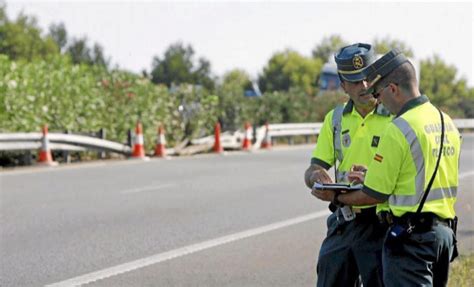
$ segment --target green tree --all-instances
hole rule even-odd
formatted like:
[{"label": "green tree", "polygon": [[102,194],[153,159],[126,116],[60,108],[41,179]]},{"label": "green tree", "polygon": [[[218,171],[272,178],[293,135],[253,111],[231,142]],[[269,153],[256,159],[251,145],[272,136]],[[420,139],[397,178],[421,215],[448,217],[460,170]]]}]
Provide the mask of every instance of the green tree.
[{"label": "green tree", "polygon": [[42,31],[38,26],[36,18],[27,16],[22,14],[18,15],[17,19],[11,22],[6,15],[5,6],[1,6],[0,11],[0,53],[7,55],[12,59],[17,60],[21,60],[32,61],[36,59],[41,59],[59,53],[59,48],[50,36],[42,36]]},{"label": "green tree", "polygon": [[316,59],[305,57],[294,51],[286,50],[287,51],[277,53],[272,56],[267,65],[263,70],[263,74],[259,78],[259,85],[263,92],[268,91],[287,91],[292,87],[300,87],[308,94],[314,94],[315,80],[319,74],[323,64],[321,59]]},{"label": "green tree", "polygon": [[219,113],[218,116],[220,121],[223,125],[223,130],[235,130],[241,128],[245,121],[251,121],[253,111],[252,106],[256,104],[255,99],[245,97],[244,95],[245,89],[251,88],[251,83],[249,75],[243,70],[236,69],[226,73],[223,77],[222,84],[218,86],[216,90],[219,101],[218,109]]},{"label": "green tree", "polygon": [[60,24],[54,24],[50,25],[49,30],[49,34],[51,37],[55,42],[62,52],[64,50],[68,41],[68,37],[66,29],[64,24],[62,23],[58,23]]},{"label": "green tree", "polygon": [[67,48],[67,54],[69,54],[74,64],[85,63],[90,65],[92,62],[91,51],[89,47],[87,45],[87,40],[86,38],[82,38],[80,39],[73,39],[71,43]]},{"label": "green tree", "polygon": [[67,54],[69,54],[74,64],[78,64],[83,63],[90,65],[96,65],[108,68],[110,60],[105,57],[102,46],[97,43],[94,44],[92,48],[88,46],[88,39],[85,37],[77,39],[73,39],[67,47]]},{"label": "green tree", "polygon": [[[77,132],[86,132],[105,128],[107,132],[107,139],[125,143],[128,129],[133,129],[138,118],[142,121],[148,151],[153,149],[158,123],[163,123],[167,132],[167,138],[170,145],[187,137],[211,133],[217,116],[218,97],[204,90],[187,85],[178,86],[173,93],[164,85],[155,85],[150,80],[131,73],[117,70],[109,71],[99,65],[73,64],[70,57],[59,54],[48,59],[29,62],[23,61],[19,62],[13,61],[4,55],[0,55],[0,132],[17,132],[38,131],[43,124],[48,123],[51,131],[62,131],[66,129]],[[186,113],[179,110],[179,105],[188,103]]]},{"label": "green tree", "polygon": [[396,48],[403,52],[406,56],[410,57],[414,57],[414,55],[413,51],[408,45],[403,42],[399,40],[393,39],[386,37],[387,38],[380,39],[378,38],[374,39],[373,44],[376,53],[379,54],[384,54],[395,48]]},{"label": "green tree", "polygon": [[214,89],[214,81],[211,77],[211,66],[210,62],[206,59],[201,57],[198,61],[199,63],[196,70],[195,70],[193,74],[194,78],[194,83],[198,85],[200,85],[210,90]]},{"label": "green tree", "polygon": [[331,58],[335,52],[336,53],[340,48],[345,46],[349,44],[345,41],[345,39],[344,41],[340,35],[331,35],[331,36],[323,38],[322,42],[314,48],[312,52],[313,58],[317,58],[321,59],[324,63],[328,61],[330,56]]},{"label": "green tree", "polygon": [[211,91],[214,87],[214,81],[211,76],[210,62],[204,58],[200,58],[197,65],[194,61],[194,50],[191,45],[185,46],[180,42],[170,45],[162,58],[155,56],[152,63],[152,69],[151,74],[153,83],[164,84],[170,87],[184,83],[188,84],[201,85]]},{"label": "green tree", "polygon": [[431,58],[420,61],[420,91],[428,96],[433,103],[454,117],[470,117],[474,116],[474,96],[473,89],[468,88],[466,80],[462,78],[458,80],[456,67],[446,64],[439,56],[435,55]]},{"label": "green tree", "polygon": [[6,7],[4,3],[0,3],[0,25],[5,25],[8,19],[6,13]]}]

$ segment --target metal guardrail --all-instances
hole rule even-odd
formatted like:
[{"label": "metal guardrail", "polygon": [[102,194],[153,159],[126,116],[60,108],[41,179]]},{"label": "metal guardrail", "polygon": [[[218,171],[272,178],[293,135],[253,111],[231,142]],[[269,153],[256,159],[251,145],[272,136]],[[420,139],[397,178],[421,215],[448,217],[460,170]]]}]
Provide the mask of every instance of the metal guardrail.
[{"label": "metal guardrail", "polygon": [[[127,145],[93,137],[81,135],[54,133],[48,133],[48,137],[50,144],[50,150],[57,150],[78,151],[87,150],[93,150],[117,153],[127,155],[131,154],[131,148]],[[42,133],[4,133],[0,135],[0,150],[16,151],[21,150],[32,150],[37,149],[41,146]]]},{"label": "metal guardrail", "polygon": [[[271,137],[279,137],[296,136],[301,135],[303,136],[308,135],[318,135],[322,126],[322,123],[300,123],[298,124],[269,124],[269,133]],[[453,119],[454,123],[459,130],[474,129],[474,119]]]},{"label": "metal guardrail", "polygon": [[459,130],[470,129],[474,129],[474,119],[453,119],[454,123]]},{"label": "metal guardrail", "polygon": [[322,126],[322,123],[298,123],[296,124],[269,124],[269,133],[270,137],[285,137],[289,136],[308,135],[318,135]]},{"label": "metal guardrail", "polygon": [[[309,136],[318,135],[323,123],[292,123],[290,124],[269,124],[269,136],[273,139],[279,137],[288,137],[290,138],[294,136]],[[459,130],[474,129],[474,119],[453,119],[454,123]],[[253,148],[258,148],[262,141],[265,134],[265,127],[261,127],[256,130],[256,141]]]},{"label": "metal guardrail", "polygon": [[[79,151],[92,150],[110,152],[127,155],[131,155],[131,148],[127,145],[93,137],[73,134],[49,133],[50,150]],[[42,133],[0,133],[0,151],[10,151],[33,150],[39,149],[41,144]],[[268,125],[268,131],[270,138],[300,136],[309,136],[318,135],[323,123],[292,123],[290,124],[272,124]],[[221,143],[224,148],[233,149],[240,149],[244,136],[244,131],[240,130],[235,132],[225,132],[221,134]],[[454,119],[455,126],[461,130],[470,129],[474,129],[474,119]],[[265,127],[260,127],[255,130],[255,142],[252,149],[258,149],[265,135]],[[199,139],[195,139],[190,142],[194,145],[214,143],[214,136],[209,136]]]}]

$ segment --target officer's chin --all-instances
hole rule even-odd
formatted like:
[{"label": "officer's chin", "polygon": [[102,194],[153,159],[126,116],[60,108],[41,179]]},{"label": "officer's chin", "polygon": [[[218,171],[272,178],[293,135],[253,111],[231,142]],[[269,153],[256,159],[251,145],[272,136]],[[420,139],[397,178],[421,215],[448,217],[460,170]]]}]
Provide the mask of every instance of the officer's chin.
[{"label": "officer's chin", "polygon": [[359,96],[359,100],[360,102],[368,104],[371,103],[375,104],[376,103],[376,99],[374,98],[372,94],[360,94]]},{"label": "officer's chin", "polygon": [[360,98],[368,99],[373,98],[373,95],[370,93],[365,94],[367,93],[362,93],[360,94],[359,95]]}]

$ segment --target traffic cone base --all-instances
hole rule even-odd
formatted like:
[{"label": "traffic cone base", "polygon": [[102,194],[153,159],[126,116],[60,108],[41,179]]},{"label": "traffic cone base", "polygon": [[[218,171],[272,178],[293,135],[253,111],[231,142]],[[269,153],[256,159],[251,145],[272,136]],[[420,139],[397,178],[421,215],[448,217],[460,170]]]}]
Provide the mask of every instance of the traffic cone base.
[{"label": "traffic cone base", "polygon": [[40,150],[38,154],[38,158],[37,165],[44,166],[57,166],[58,162],[53,161],[52,155],[49,147],[48,132],[48,128],[46,124],[42,129],[42,137]]},{"label": "traffic cone base", "polygon": [[265,134],[260,147],[262,149],[270,149],[272,145],[271,140],[271,138],[269,134],[269,127],[267,122],[265,125]]},{"label": "traffic cone base", "polygon": [[242,149],[246,151],[250,151],[251,149],[251,142],[252,132],[250,124],[247,122],[245,125],[244,137],[242,147]]},{"label": "traffic cone base", "polygon": [[37,162],[37,164],[35,165],[40,166],[47,166],[51,167],[58,166],[59,164],[59,163],[55,161],[51,161],[49,162]]},{"label": "traffic cone base", "polygon": [[166,157],[166,147],[165,149],[166,141],[163,127],[164,126],[160,125],[158,132],[157,142],[155,148],[155,157],[159,157],[163,158]]}]

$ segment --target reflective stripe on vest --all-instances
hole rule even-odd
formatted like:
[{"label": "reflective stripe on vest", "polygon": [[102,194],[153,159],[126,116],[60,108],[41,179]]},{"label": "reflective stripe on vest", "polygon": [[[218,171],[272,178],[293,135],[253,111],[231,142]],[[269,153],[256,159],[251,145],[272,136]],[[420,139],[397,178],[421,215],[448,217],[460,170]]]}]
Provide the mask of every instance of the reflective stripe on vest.
[{"label": "reflective stripe on vest", "polygon": [[344,107],[344,105],[338,105],[334,110],[332,118],[333,131],[335,132],[333,133],[334,139],[334,151],[339,162],[342,162],[343,158],[341,140],[341,136],[340,138],[342,127],[342,118]]},{"label": "reflective stripe on vest", "polygon": [[[420,202],[424,192],[425,186],[425,163],[422,149],[419,141],[414,131],[405,119],[399,117],[392,122],[397,126],[404,136],[410,148],[411,153],[417,172],[415,179],[415,195],[398,195],[392,194],[389,198],[389,204],[395,206],[416,206]],[[445,187],[443,188],[431,189],[426,202],[446,198],[456,197],[457,193],[457,187]]]}]

